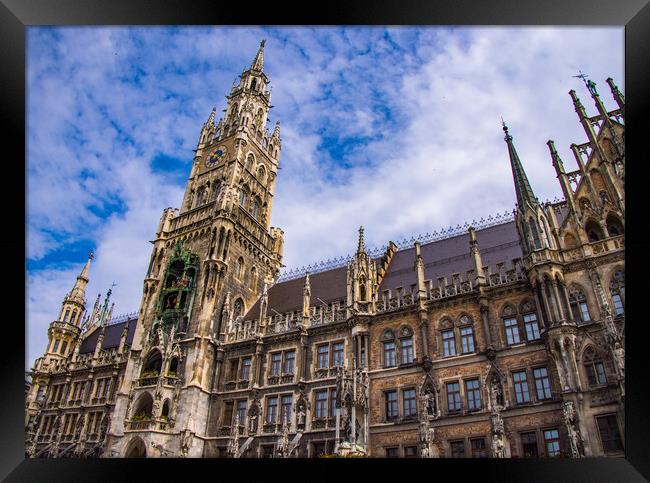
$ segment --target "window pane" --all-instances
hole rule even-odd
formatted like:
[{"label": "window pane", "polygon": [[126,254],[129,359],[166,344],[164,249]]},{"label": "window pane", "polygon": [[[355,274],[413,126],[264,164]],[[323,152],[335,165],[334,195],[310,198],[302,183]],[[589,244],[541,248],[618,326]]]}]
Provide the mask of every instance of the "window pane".
[{"label": "window pane", "polygon": [[443,345],[443,355],[448,356],[455,355],[456,353],[454,336],[454,332],[452,330],[442,331]]},{"label": "window pane", "polygon": [[398,452],[398,447],[393,447],[389,448],[386,448],[386,457],[389,458],[395,458],[399,457]]},{"label": "window pane", "polygon": [[606,378],[604,366],[602,362],[597,362],[593,365],[595,366],[596,375],[598,383],[599,384],[605,384],[606,382]]},{"label": "window pane", "polygon": [[389,391],[385,393],[386,395],[386,419],[392,419],[397,418],[398,414],[397,393],[396,391]]},{"label": "window pane", "polygon": [[536,392],[538,400],[550,399],[551,397],[550,380],[549,380],[547,368],[538,368],[534,369],[533,373],[535,381]]},{"label": "window pane", "polygon": [[281,353],[275,353],[271,355],[271,375],[272,375],[276,376],[280,374],[281,356]]},{"label": "window pane", "polygon": [[295,355],[295,351],[290,351],[285,353],[284,373],[287,374],[293,374],[294,372]]},{"label": "window pane", "polygon": [[408,364],[412,363],[414,359],[413,346],[413,341],[411,337],[401,339],[400,343],[401,345],[401,364]]},{"label": "window pane", "polygon": [[469,353],[474,352],[474,346],[473,327],[465,327],[460,330],[461,338],[461,343],[462,353]]},{"label": "window pane", "polygon": [[614,309],[615,315],[622,315],[624,314],[624,310],[621,297],[618,293],[612,295],[612,300],[614,305]]},{"label": "window pane", "polygon": [[395,342],[384,342],[384,367],[391,367],[396,365],[395,354]]},{"label": "window pane", "polygon": [[538,457],[537,436],[535,432],[530,432],[528,433],[522,433],[521,436],[524,457]]},{"label": "window pane", "polygon": [[418,456],[417,446],[405,446],[404,449],[404,457],[407,458],[414,458]]},{"label": "window pane", "polygon": [[332,418],[336,416],[336,405],[337,391],[334,389],[335,390],[331,390],[330,397],[330,417],[333,417]]},{"label": "window pane", "polygon": [[327,345],[323,345],[318,347],[318,351],[317,366],[319,368],[325,368],[329,367],[328,356],[328,347]]},{"label": "window pane", "polygon": [[465,456],[465,448],[464,441],[452,441],[451,443],[450,441],[451,454],[452,458],[464,458]]},{"label": "window pane", "polygon": [[459,411],[461,408],[460,391],[460,387],[459,383],[456,382],[452,383],[447,383],[447,388],[448,408],[449,412]]},{"label": "window pane", "polygon": [[544,437],[546,448],[547,456],[551,457],[558,456],[560,453],[559,439],[558,430],[553,429],[544,431]]},{"label": "window pane", "polygon": [[344,358],[344,345],[341,341],[340,343],[337,343],[333,344],[333,365],[334,367],[339,366],[343,366]]},{"label": "window pane", "polygon": [[579,305],[582,316],[582,321],[586,322],[590,321],[590,315],[589,313],[587,304],[585,302],[581,302]]},{"label": "window pane", "polygon": [[526,371],[521,371],[513,373],[513,379],[514,383],[516,400],[518,404],[529,402],[530,398],[526,375]]},{"label": "window pane", "polygon": [[475,410],[480,409],[481,405],[480,391],[479,387],[479,383],[478,379],[474,379],[466,381],[466,389],[468,408],[470,410]]},{"label": "window pane", "polygon": [[488,456],[486,447],[485,438],[478,438],[476,439],[471,439],[472,458],[484,458]]},{"label": "window pane", "polygon": [[242,400],[237,402],[237,419],[238,424],[243,425],[245,421],[246,418],[247,402],[246,400]]},{"label": "window pane", "polygon": [[316,392],[315,416],[317,418],[326,418],[327,398],[327,390],[321,391]]},{"label": "window pane", "polygon": [[535,314],[527,314],[523,316],[525,327],[526,333],[526,337],[528,341],[536,340],[540,339],[539,328],[537,318]]},{"label": "window pane", "polygon": [[416,416],[417,412],[416,405],[416,392],[414,389],[410,389],[403,392],[404,417],[411,417]]},{"label": "window pane", "polygon": [[267,409],[266,422],[271,424],[276,423],[277,419],[277,406],[278,402],[277,397],[267,399]]},{"label": "window pane", "polygon": [[519,331],[517,326],[517,322],[515,318],[512,318],[504,320],[506,335],[508,345],[512,345],[515,344],[520,343]]},{"label": "window pane", "polygon": [[607,453],[623,451],[622,443],[615,415],[608,415],[608,416],[597,417],[597,421],[604,452]]},{"label": "window pane", "polygon": [[250,378],[251,359],[250,358],[246,358],[242,360],[241,379],[244,380],[249,380]]}]

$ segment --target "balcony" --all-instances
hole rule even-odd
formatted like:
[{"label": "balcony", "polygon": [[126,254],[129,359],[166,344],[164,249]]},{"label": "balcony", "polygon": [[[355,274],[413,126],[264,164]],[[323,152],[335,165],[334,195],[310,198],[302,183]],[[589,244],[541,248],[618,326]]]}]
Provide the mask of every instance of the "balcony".
[{"label": "balcony", "polygon": [[153,428],[155,424],[155,420],[151,419],[132,419],[131,421],[127,422],[126,427],[127,430],[137,431],[154,429]]}]

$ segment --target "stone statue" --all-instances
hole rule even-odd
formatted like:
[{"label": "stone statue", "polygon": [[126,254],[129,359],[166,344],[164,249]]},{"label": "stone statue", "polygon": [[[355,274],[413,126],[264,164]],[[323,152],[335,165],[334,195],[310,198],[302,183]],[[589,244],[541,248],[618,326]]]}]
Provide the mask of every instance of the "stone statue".
[{"label": "stone statue", "polygon": [[490,391],[491,404],[496,408],[503,408],[504,404],[503,389],[497,376],[495,375],[491,380],[489,389]]},{"label": "stone statue", "polygon": [[563,413],[565,425],[566,425],[572,454],[574,458],[583,456],[582,442],[582,438],[576,427],[576,415],[575,406],[572,401],[563,401]]},{"label": "stone statue", "polygon": [[614,357],[617,368],[621,377],[625,377],[625,351],[620,342],[616,342],[614,348]]},{"label": "stone statue", "polygon": [[297,425],[300,426],[304,425],[305,421],[305,411],[303,406],[302,405],[298,407],[297,418]]},{"label": "stone statue", "polygon": [[497,435],[493,435],[492,440],[492,449],[493,457],[498,458],[505,458],[505,445],[502,438],[501,434]]}]

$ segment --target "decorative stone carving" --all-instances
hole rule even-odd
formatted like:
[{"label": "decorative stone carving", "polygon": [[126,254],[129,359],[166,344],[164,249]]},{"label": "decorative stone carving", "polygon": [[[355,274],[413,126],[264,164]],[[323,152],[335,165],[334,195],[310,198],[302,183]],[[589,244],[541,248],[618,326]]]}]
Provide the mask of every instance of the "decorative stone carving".
[{"label": "decorative stone carving", "polygon": [[568,437],[571,449],[572,457],[576,458],[584,456],[583,440],[577,427],[577,415],[573,401],[564,401],[562,405],[564,421],[567,429]]}]

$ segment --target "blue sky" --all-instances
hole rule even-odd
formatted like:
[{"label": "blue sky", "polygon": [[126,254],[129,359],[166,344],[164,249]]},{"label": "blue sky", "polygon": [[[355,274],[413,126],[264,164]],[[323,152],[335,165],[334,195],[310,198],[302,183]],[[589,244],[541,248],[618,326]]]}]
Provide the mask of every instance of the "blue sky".
[{"label": "blue sky", "polygon": [[163,208],[179,206],[201,127],[214,105],[220,114],[233,81],[252,60],[261,39],[266,38],[265,68],[273,88],[270,128],[280,119],[283,143],[271,224],[285,230],[285,263],[289,269],[354,251],[358,225],[364,225],[370,247],[512,209],[516,200],[499,117],[504,116],[538,198],[551,199],[561,194],[545,143],[553,138],[568,170],[576,166],[568,145],[586,141],[567,92],[574,88],[591,114],[596,111],[585,87],[574,76],[580,68],[595,80],[607,108],[615,107],[605,80],[610,75],[623,91],[623,28],[436,28],[432,27],[264,28],[153,27],[135,28],[30,27],[28,31],[27,220],[27,367],[42,353],[47,339],[46,332],[91,248],[96,251],[87,297],[90,304],[114,282],[115,313],[138,311],[152,240]]}]

